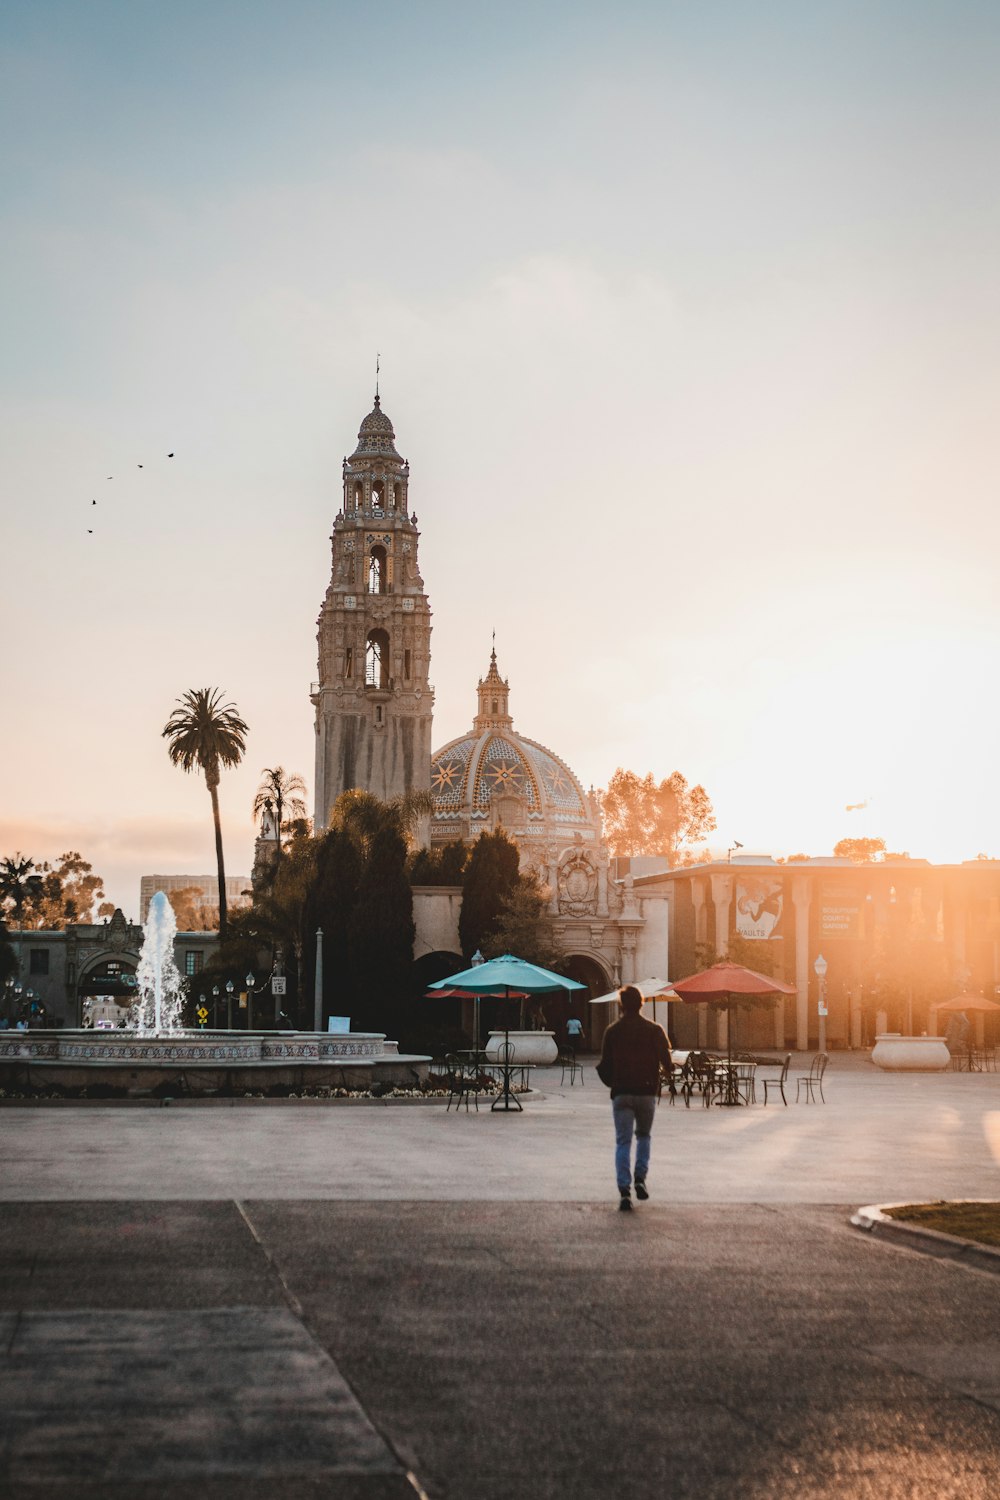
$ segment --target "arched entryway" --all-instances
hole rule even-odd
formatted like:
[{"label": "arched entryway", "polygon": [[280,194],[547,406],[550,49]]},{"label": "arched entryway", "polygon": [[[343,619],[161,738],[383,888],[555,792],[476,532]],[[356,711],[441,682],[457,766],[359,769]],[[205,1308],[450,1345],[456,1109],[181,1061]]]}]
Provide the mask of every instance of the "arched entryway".
[{"label": "arched entryway", "polygon": [[471,1012],[472,1002],[445,996],[427,996],[429,985],[469,967],[462,954],[438,950],[424,954],[413,962],[413,994],[407,1040],[420,1042],[422,1046],[406,1049],[429,1052],[437,1056],[467,1044],[472,1032]]},{"label": "arched entryway", "polygon": [[557,1042],[562,1046],[566,1040],[566,1023],[571,1015],[580,1019],[584,1029],[584,1047],[588,1050],[599,1050],[606,1019],[600,1012],[608,1007],[592,1008],[589,1003],[592,998],[608,992],[612,987],[612,978],[600,961],[588,954],[568,954],[561,959],[559,968],[567,976],[586,986],[586,991],[574,991],[546,997],[545,1009],[549,1025],[555,1032]]},{"label": "arched entryway", "polygon": [[120,955],[97,961],[83,974],[77,984],[78,1024],[86,1028],[104,1029],[124,1024],[137,994],[136,962]]}]

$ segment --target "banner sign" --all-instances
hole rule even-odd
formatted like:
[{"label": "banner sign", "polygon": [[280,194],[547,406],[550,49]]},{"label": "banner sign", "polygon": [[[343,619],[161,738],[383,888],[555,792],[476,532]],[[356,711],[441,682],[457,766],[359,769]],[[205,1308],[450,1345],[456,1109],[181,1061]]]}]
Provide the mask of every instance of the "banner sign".
[{"label": "banner sign", "polygon": [[784,897],[782,883],[773,879],[751,880],[739,880],[736,890],[736,911],[735,924],[737,935],[752,940],[776,939],[783,936],[782,923]]},{"label": "banner sign", "polygon": [[863,899],[856,886],[846,883],[825,882],[821,888],[820,931],[822,937],[856,939],[861,936],[861,919]]}]

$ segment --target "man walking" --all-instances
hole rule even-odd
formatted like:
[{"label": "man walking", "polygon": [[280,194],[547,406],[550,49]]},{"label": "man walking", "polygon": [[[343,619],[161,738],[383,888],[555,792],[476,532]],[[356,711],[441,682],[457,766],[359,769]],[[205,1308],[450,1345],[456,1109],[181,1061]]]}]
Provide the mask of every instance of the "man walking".
[{"label": "man walking", "polygon": [[620,1210],[630,1211],[633,1174],[631,1158],[633,1133],[636,1139],[634,1178],[636,1197],[645,1201],[649,1196],[646,1181],[650,1157],[651,1131],[660,1089],[660,1067],[669,1072],[672,1065],[668,1040],[662,1028],[641,1016],[642,996],[637,988],[628,984],[619,991],[620,1018],[606,1030],[597,1074],[610,1089],[616,1138],[615,1160]]}]

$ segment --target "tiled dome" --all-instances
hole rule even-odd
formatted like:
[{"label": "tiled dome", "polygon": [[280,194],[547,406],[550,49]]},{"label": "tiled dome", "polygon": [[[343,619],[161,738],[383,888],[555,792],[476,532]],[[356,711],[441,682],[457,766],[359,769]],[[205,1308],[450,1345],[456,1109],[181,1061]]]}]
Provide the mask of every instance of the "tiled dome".
[{"label": "tiled dome", "polygon": [[361,424],[358,435],[358,443],[350,461],[375,455],[386,455],[399,459],[394,443],[394,431],[391,420],[380,408],[380,396],[376,394],[374,407]]},{"label": "tiled dome", "polygon": [[515,795],[526,803],[527,821],[555,829],[587,828],[593,817],[582,787],[568,766],[550,751],[509,729],[465,736],[451,742],[432,756],[431,785],[435,820],[442,822],[464,815],[473,821],[487,821],[495,797]]}]

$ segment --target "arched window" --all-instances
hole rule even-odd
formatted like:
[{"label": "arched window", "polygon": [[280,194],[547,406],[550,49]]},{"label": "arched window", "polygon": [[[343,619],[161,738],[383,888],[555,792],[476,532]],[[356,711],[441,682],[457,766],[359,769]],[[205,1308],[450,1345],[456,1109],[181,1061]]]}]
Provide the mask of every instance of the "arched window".
[{"label": "arched window", "polygon": [[369,557],[368,578],[368,592],[372,594],[385,594],[387,586],[387,559],[386,550],[381,544],[372,546]]},{"label": "arched window", "polygon": [[383,629],[375,628],[369,632],[366,644],[365,682],[368,687],[387,689],[389,685],[390,648],[388,635]]},{"label": "arched window", "polygon": [[352,509],[358,509],[361,507],[363,499],[363,489],[361,483],[359,482],[354,485],[352,500]]},{"label": "arched window", "polygon": [[384,504],[384,484],[382,480],[375,480],[371,486],[371,506],[373,510],[382,511]]},{"label": "arched window", "polygon": [[399,509],[401,502],[401,486],[397,483],[392,486],[392,495],[391,504],[394,509]]}]

